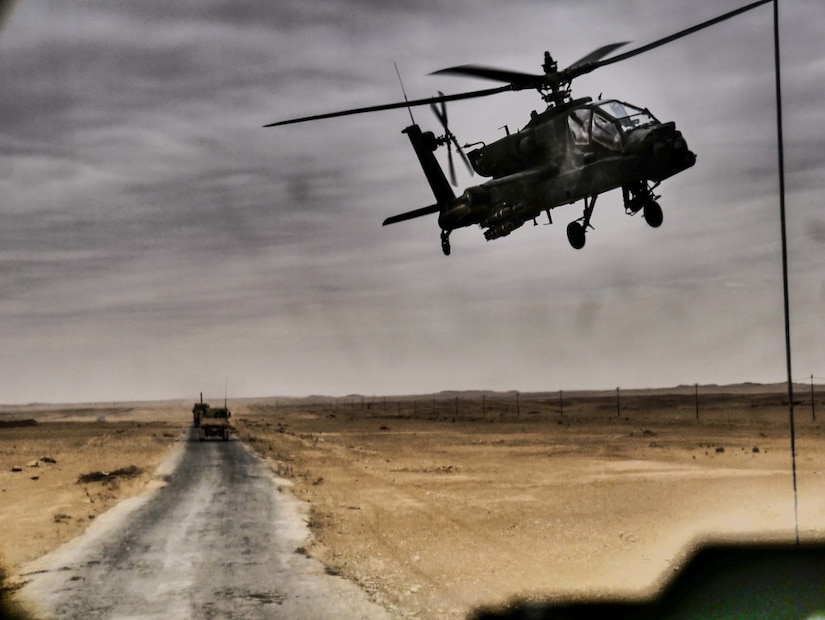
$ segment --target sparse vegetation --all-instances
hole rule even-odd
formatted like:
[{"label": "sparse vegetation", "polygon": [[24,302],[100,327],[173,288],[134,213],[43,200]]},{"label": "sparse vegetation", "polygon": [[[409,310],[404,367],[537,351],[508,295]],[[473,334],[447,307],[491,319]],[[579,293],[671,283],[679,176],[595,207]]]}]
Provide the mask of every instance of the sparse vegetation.
[{"label": "sparse vegetation", "polygon": [[0,420],[0,428],[10,428],[31,427],[37,425],[37,421],[33,419],[12,419],[8,420]]},{"label": "sparse vegetation", "polygon": [[110,481],[120,478],[128,479],[137,477],[143,473],[143,469],[134,465],[116,469],[110,472],[97,471],[81,474],[77,479],[77,484],[84,484],[94,482]]}]

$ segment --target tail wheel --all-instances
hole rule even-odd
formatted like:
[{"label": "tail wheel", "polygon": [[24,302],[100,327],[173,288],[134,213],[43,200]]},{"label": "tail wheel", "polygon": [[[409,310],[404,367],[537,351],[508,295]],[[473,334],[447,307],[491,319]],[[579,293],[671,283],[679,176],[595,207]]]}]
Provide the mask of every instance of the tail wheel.
[{"label": "tail wheel", "polygon": [[445,256],[449,256],[451,253],[451,247],[449,237],[449,231],[445,230],[442,230],[441,235],[441,245],[442,251]]},{"label": "tail wheel", "polygon": [[578,221],[572,221],[567,228],[567,234],[570,245],[575,249],[579,250],[583,248],[586,240],[585,229]]},{"label": "tail wheel", "polygon": [[660,227],[663,221],[663,213],[661,207],[655,200],[651,200],[644,205],[643,216],[650,227],[655,228]]}]

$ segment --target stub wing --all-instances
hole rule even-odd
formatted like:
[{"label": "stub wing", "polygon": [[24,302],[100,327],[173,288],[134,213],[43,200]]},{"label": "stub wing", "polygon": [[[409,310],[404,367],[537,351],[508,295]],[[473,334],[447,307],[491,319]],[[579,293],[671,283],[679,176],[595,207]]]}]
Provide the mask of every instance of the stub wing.
[{"label": "stub wing", "polygon": [[437,203],[429,206],[396,215],[385,219],[382,225],[384,226],[420,217],[431,214],[440,212],[441,208]]}]

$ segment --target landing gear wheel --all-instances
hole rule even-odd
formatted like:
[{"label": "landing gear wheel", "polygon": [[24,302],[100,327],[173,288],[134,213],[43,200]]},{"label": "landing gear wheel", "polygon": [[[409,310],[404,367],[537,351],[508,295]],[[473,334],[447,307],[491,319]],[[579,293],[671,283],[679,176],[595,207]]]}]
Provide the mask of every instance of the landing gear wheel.
[{"label": "landing gear wheel", "polygon": [[451,253],[451,247],[449,239],[449,231],[441,231],[441,245],[442,251],[445,256],[449,256]]},{"label": "landing gear wheel", "polygon": [[663,213],[659,204],[655,201],[649,201],[644,205],[643,212],[643,216],[649,226],[656,228],[660,227],[663,221]]},{"label": "landing gear wheel", "polygon": [[567,234],[570,245],[575,249],[579,250],[583,248],[586,240],[585,229],[578,221],[572,221],[567,228]]}]

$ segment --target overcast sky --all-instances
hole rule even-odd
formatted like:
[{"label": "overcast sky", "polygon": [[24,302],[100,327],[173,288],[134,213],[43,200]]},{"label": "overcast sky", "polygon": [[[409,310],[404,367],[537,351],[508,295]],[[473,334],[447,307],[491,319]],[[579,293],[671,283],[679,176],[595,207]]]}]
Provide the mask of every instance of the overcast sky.
[{"label": "overcast sky", "polygon": [[[619,190],[600,197],[584,250],[568,246],[565,225],[581,216],[581,204],[555,209],[553,226],[526,226],[506,238],[487,243],[477,227],[454,232],[452,257],[442,256],[435,216],[383,228],[383,218],[434,202],[402,128],[410,123],[406,109],[265,130],[262,125],[291,117],[400,100],[395,61],[411,98],[490,87],[491,82],[428,74],[443,67],[472,62],[537,73],[547,49],[565,66],[604,44],[623,40],[642,45],[747,3],[743,0],[555,0],[407,0],[234,0],[18,1],[0,36],[0,403],[51,402],[220,397],[227,382],[230,396],[392,394],[481,388],[524,391],[785,380],[771,5],[767,5],[678,42],[581,78],[574,86],[575,95],[614,97],[648,108],[662,121],[674,120],[699,158],[695,167],[661,184],[664,225],[656,230],[624,214]],[[784,0],[780,6],[794,376],[824,375],[825,177],[825,50],[821,42],[821,0]],[[524,125],[541,101],[534,91],[450,104],[451,127],[462,142],[491,141]],[[414,116],[424,129],[438,129],[429,109],[417,108]],[[457,193],[480,180],[463,173]]]}]

